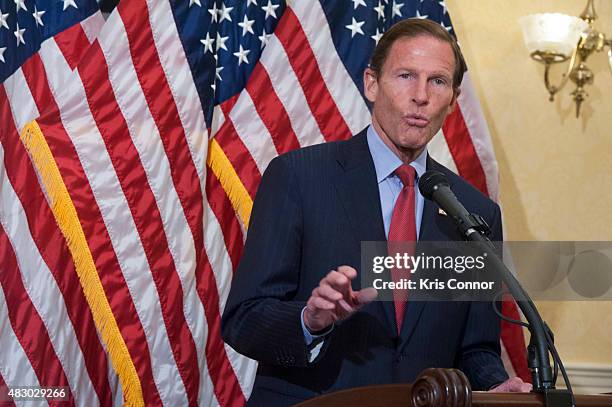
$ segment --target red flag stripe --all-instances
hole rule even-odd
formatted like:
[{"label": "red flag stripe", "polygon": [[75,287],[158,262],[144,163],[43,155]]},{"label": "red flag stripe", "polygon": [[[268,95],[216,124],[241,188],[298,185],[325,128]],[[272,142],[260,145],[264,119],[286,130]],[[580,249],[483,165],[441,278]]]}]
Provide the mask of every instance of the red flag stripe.
[{"label": "red flag stripe", "polygon": [[208,335],[206,347],[206,354],[209,373],[213,382],[216,396],[218,401],[221,406],[244,406],[246,402],[244,395],[225,351],[224,343],[221,337],[221,321],[219,305],[219,295],[212,268],[208,258],[205,254],[202,259],[203,267],[196,268],[197,285],[197,289],[205,310],[208,326]]},{"label": "red flag stripe", "polygon": [[488,190],[486,182],[486,178],[479,158],[474,148],[470,134],[466,126],[458,104],[455,109],[446,119],[443,125],[443,132],[454,161],[458,169],[460,175],[483,193],[488,196]]},{"label": "red flag stripe", "polygon": [[[3,396],[7,393],[4,393],[5,390],[8,391],[8,387],[2,375],[2,373],[0,370],[0,389],[3,393],[2,396]],[[0,404],[5,407],[8,407],[15,406],[15,404],[12,400],[8,400],[1,403]],[[1,230],[1,226],[0,224],[0,228]]]},{"label": "red flag stripe", "polygon": [[71,27],[61,32],[54,37],[55,41],[69,65],[71,70],[75,69],[78,63],[86,52],[90,45],[89,40],[84,31],[83,27],[79,24],[76,24]]},{"label": "red flag stripe", "polygon": [[242,254],[244,237],[241,226],[230,201],[225,191],[210,168],[207,172],[206,183],[206,193],[210,206],[222,229],[224,242],[230,257],[233,271],[237,269],[238,263]]},{"label": "red flag stripe", "polygon": [[332,141],[349,138],[352,134],[337,107],[335,102],[330,93],[320,71],[315,57],[300,22],[291,8],[287,8],[276,28],[274,34],[280,41],[285,49],[292,67],[297,76],[308,102],[309,107],[317,122],[326,141]]},{"label": "red flag stripe", "polygon": [[[161,136],[171,169],[174,186],[179,197],[193,237],[196,251],[196,285],[202,277],[201,271],[206,265],[202,225],[203,217],[203,203],[199,180],[179,117],[180,117],[158,55],[156,49],[150,24],[136,24],[145,16],[144,20],[149,21],[149,12],[146,3],[142,0],[126,3],[120,3],[118,7],[129,41],[131,56],[150,111]],[[223,359],[221,366],[229,366],[221,370],[223,381],[212,379],[216,394],[223,394],[226,388],[231,389],[233,397],[243,397],[237,378],[230,364],[224,347],[217,346],[214,355],[207,352],[207,360],[210,371],[211,362],[208,355]],[[199,381],[199,370],[191,369],[193,380],[185,383],[190,402],[197,400]],[[185,356],[195,357],[196,353],[194,348],[192,354],[185,352]],[[215,324],[206,313],[208,324]],[[211,300],[218,302],[218,294]],[[214,283],[214,275],[210,276]]]},{"label": "red flag stripe", "polygon": [[106,147],[120,182],[147,257],[160,300],[163,318],[166,326],[173,354],[190,403],[195,404],[199,380],[199,372],[189,367],[197,365],[195,345],[183,313],[183,291],[168,244],[160,212],[137,151],[131,139],[129,129],[115,98],[113,90],[109,81],[108,70],[100,45],[96,41],[90,49],[88,59],[79,65],[78,71],[81,76],[89,105],[97,107],[92,109],[92,114]]},{"label": "red flag stripe", "polygon": [[[531,374],[526,363],[527,358],[522,329],[516,329],[516,325],[510,323],[506,321],[502,321],[501,338],[506,349],[513,367],[517,375],[527,382],[531,382]],[[513,299],[505,299],[502,303],[502,314],[507,317],[516,320],[521,320],[517,305]]]},{"label": "red flag stripe", "polygon": [[276,94],[269,76],[260,62],[255,67],[247,84],[246,88],[253,101],[256,110],[259,116],[270,133],[278,154],[284,153],[300,147],[299,141],[293,129],[288,115],[284,107]]},{"label": "red flag stripe", "polygon": [[[107,365],[106,355],[99,341],[92,315],[78,281],[72,260],[67,256],[61,256],[61,250],[68,250],[64,245],[63,249],[41,251],[47,264],[60,266],[50,268],[67,304],[67,311],[75,329],[76,336],[83,354],[88,373],[100,400],[104,402],[110,402],[111,398],[108,377],[104,372]],[[22,67],[24,75],[33,97],[39,111],[46,107],[57,110],[57,106],[48,85],[44,68],[39,55],[35,53]],[[67,161],[65,155],[59,155],[61,161],[73,163],[76,154]],[[39,241],[46,241],[50,236],[39,233]],[[62,239],[59,230],[54,230],[55,235]],[[28,215],[28,219],[36,219],[36,214]],[[52,213],[47,209],[47,216],[52,217]],[[33,225],[39,225],[39,221],[35,221]],[[67,265],[59,264],[66,261]],[[31,230],[35,234],[36,228]]]},{"label": "red flag stripe", "polygon": [[261,178],[261,174],[254,159],[238,135],[232,122],[226,114],[226,119],[219,130],[214,137],[228,158],[245,187],[251,198],[254,199]]}]

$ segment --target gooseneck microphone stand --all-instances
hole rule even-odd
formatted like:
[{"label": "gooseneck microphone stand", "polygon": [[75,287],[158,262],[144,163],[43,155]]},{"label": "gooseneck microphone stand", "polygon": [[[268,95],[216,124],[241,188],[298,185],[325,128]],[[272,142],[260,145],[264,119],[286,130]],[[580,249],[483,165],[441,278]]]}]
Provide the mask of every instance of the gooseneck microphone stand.
[{"label": "gooseneck microphone stand", "polygon": [[[440,172],[429,170],[419,178],[419,190],[425,198],[435,201],[455,222],[461,235],[468,241],[475,242],[478,249],[487,254],[489,265],[504,282],[526,318],[531,337],[528,349],[528,365],[532,375],[533,391],[544,395],[545,406],[556,407],[576,406],[569,381],[546,325],[532,300],[500,258],[496,251],[493,242],[486,236],[491,233],[489,227],[480,215],[469,213],[454,195],[444,174]],[[555,388],[555,380],[549,358],[549,348],[561,370],[568,390],[560,390]]]}]

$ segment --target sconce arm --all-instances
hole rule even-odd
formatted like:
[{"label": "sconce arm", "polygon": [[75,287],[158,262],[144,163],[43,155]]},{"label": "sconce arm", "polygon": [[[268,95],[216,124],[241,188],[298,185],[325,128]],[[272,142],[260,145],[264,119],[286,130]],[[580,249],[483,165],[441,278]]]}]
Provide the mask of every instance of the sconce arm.
[{"label": "sconce arm", "polygon": [[557,86],[551,84],[550,77],[550,68],[552,64],[560,61],[554,59],[554,57],[549,58],[541,55],[537,59],[532,53],[532,58],[544,63],[545,65],[544,79],[546,88],[549,93],[549,101],[554,101],[554,95],[561,89],[562,89],[570,78],[570,73],[574,68],[576,64],[578,49],[578,47],[576,47],[573,52],[571,57],[570,62],[566,71],[562,76],[561,81]]}]

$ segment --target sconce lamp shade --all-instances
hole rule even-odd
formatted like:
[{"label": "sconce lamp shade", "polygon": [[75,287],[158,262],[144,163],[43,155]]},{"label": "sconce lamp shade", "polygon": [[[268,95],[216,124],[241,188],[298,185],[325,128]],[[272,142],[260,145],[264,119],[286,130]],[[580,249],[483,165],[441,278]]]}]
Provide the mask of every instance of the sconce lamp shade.
[{"label": "sconce lamp shade", "polygon": [[522,26],[524,41],[530,53],[537,51],[546,52],[563,55],[568,58],[572,53],[577,44],[581,34],[588,28],[588,23],[580,18],[559,13],[543,13],[530,15],[520,18],[519,22]]}]

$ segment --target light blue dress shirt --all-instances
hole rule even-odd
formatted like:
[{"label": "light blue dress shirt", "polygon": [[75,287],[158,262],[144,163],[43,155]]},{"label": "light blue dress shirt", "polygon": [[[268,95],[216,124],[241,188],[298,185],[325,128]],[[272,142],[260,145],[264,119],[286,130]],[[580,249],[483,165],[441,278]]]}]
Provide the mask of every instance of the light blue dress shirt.
[{"label": "light blue dress shirt", "polygon": [[[384,222],[385,234],[388,237],[391,220],[395,203],[403,187],[401,180],[394,172],[402,163],[400,159],[382,140],[372,125],[367,129],[367,142],[373,161],[375,169],[379,191],[383,222]],[[417,186],[419,178],[423,175],[426,170],[427,153],[426,148],[410,165],[416,170],[415,189],[415,213],[417,240],[419,236],[424,204],[424,198],[421,194]],[[333,324],[331,328],[321,335],[312,335],[305,326],[303,315],[305,308],[301,312],[301,320],[305,342],[308,346],[316,339],[326,335],[333,329]],[[319,352],[322,345],[322,342],[312,349],[309,359],[312,362]]]}]

